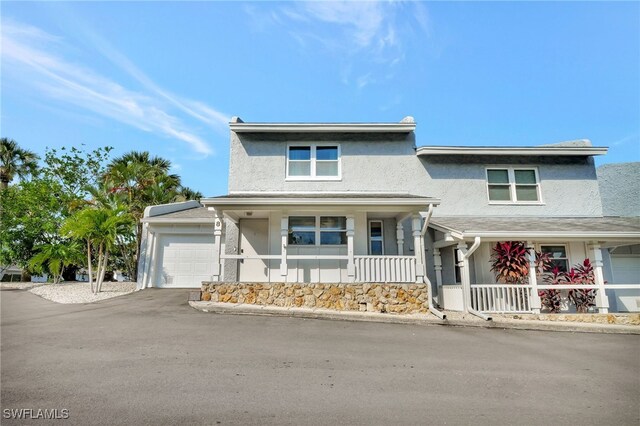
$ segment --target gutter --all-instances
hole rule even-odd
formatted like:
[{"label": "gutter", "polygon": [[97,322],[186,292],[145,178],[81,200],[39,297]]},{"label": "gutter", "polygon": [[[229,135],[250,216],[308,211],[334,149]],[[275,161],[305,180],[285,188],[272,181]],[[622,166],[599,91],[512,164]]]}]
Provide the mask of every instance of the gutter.
[{"label": "gutter", "polygon": [[[479,236],[475,236],[473,245],[463,254],[464,260],[469,260],[472,254],[477,250],[481,243],[481,239]],[[470,307],[469,304],[466,304],[467,310],[470,313],[486,321],[493,320],[490,316],[485,315],[485,314],[475,310]],[[468,293],[465,288],[465,293],[462,297],[466,297],[470,296],[470,288]],[[465,274],[469,275],[468,267]]]},{"label": "gutter", "polygon": [[[436,308],[433,304],[433,299],[432,294],[433,288],[432,284],[428,278],[427,273],[426,263],[426,259],[423,258],[422,262],[424,271],[423,272],[423,282],[429,286],[428,303],[429,301],[429,310],[436,316],[442,320],[446,320],[446,314]],[[424,238],[427,232],[429,223],[433,213],[434,208],[434,204],[429,204],[426,217],[425,216],[423,226],[421,232],[420,247],[421,251],[421,257],[424,257],[425,252],[424,242]]]}]

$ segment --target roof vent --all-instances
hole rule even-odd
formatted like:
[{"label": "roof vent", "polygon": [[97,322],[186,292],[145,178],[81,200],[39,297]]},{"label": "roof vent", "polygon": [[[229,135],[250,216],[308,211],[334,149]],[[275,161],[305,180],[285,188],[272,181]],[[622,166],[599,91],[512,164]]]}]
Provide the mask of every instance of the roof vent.
[{"label": "roof vent", "polygon": [[230,122],[233,123],[244,123],[244,121],[238,116],[233,116]]},{"label": "roof vent", "polygon": [[415,123],[415,121],[414,117],[410,116],[406,116],[399,122],[402,123]]}]

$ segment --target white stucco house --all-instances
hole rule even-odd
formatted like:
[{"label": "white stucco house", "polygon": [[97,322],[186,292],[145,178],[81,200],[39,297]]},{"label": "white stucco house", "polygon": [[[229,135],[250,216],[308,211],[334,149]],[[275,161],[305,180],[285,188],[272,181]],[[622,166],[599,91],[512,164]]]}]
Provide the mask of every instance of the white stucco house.
[{"label": "white stucco house", "polygon": [[[558,264],[566,268],[590,256],[604,285],[602,251],[640,243],[640,218],[604,216],[593,157],[606,154],[607,148],[591,146],[588,140],[536,147],[458,147],[416,146],[414,118],[408,117],[397,123],[247,123],[236,117],[230,124],[230,161],[228,194],[192,202],[147,207],[143,220],[144,227],[137,287],[200,287],[202,281],[325,283],[430,283],[435,302],[448,309],[491,311],[535,311],[541,309],[535,297],[526,297],[526,306],[517,305],[524,299],[513,291],[537,293],[535,281],[518,289],[498,287],[488,265],[492,242],[518,239],[552,254]],[[605,313],[610,305],[606,296],[598,296],[598,308]]]}]

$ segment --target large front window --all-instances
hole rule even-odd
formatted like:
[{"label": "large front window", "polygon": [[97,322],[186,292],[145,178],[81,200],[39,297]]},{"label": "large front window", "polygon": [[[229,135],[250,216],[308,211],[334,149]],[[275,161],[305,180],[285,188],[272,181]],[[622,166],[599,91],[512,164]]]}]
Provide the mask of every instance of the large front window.
[{"label": "large front window", "polygon": [[536,168],[511,168],[487,168],[487,174],[488,196],[490,202],[495,203],[540,203],[540,198],[539,180]]},{"label": "large front window", "polygon": [[289,216],[289,230],[288,243],[291,245],[343,245],[347,244],[346,229],[346,217],[342,216]]},{"label": "large front window", "polygon": [[324,144],[315,144],[299,145],[297,144],[288,146],[287,157],[287,168],[286,175],[288,180],[301,180],[314,179],[319,180],[336,179],[340,179],[340,149],[338,145]]}]

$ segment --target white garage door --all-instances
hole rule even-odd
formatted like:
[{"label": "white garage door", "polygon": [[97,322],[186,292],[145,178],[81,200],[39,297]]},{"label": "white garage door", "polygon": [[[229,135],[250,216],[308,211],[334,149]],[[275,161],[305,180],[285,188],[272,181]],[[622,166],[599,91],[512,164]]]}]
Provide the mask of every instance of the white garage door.
[{"label": "white garage door", "polygon": [[[613,279],[613,284],[640,284],[640,256],[611,256]],[[640,312],[640,290],[634,289],[616,290],[615,295],[619,311],[634,312]]]},{"label": "white garage door", "polygon": [[156,277],[156,286],[162,288],[200,288],[202,281],[208,281],[212,279],[213,269],[213,254],[214,248],[213,235],[165,235],[160,238],[160,243],[158,255],[158,267]]}]

